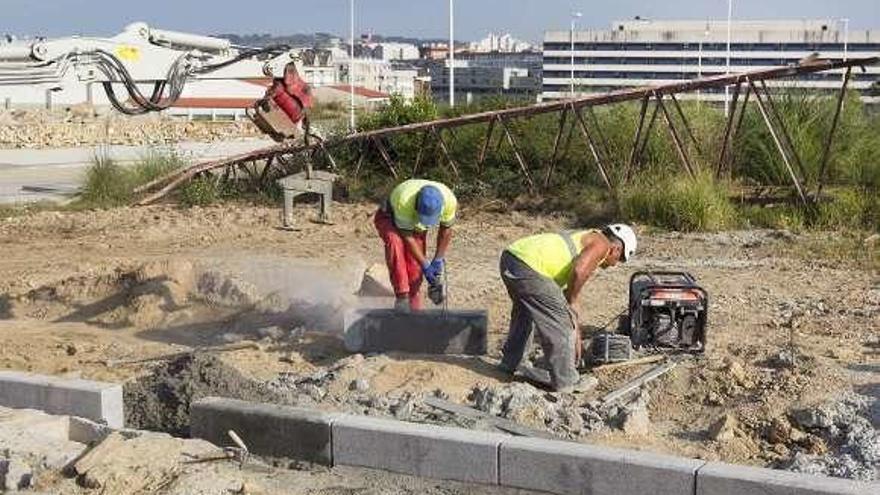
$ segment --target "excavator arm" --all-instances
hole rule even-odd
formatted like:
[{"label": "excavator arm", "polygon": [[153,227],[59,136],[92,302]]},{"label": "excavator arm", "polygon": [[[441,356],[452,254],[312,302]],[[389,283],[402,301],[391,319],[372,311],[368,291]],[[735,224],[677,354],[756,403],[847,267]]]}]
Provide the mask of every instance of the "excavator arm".
[{"label": "excavator arm", "polygon": [[286,46],[274,46],[254,49],[234,47],[225,39],[157,29],[140,22],[127,26],[123,32],[111,38],[71,37],[0,45],[0,85],[57,84],[72,80],[101,83],[112,107],[125,114],[133,115],[162,111],[174,105],[181,96],[187,82],[194,79],[255,78],[270,77],[274,81],[263,97],[247,113],[264,132],[279,141],[293,138],[299,135],[312,102],[309,87],[301,77],[301,62],[299,53]]}]

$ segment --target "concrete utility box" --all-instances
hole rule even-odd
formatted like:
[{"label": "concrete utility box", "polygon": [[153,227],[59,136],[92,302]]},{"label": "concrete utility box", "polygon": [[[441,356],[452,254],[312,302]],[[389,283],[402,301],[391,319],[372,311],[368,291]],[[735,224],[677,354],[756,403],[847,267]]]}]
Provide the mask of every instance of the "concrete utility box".
[{"label": "concrete utility box", "polygon": [[293,204],[295,197],[305,194],[318,194],[320,199],[319,208],[319,223],[330,223],[330,207],[332,200],[333,183],[338,176],[334,174],[324,171],[307,170],[278,180],[277,182],[282,189],[284,194],[283,225],[285,229],[295,230],[295,222],[293,216]]},{"label": "concrete utility box", "polygon": [[420,354],[485,355],[487,350],[488,313],[484,310],[455,311],[429,310],[406,313],[391,309],[358,309],[345,314],[345,346],[348,351],[360,353],[385,352],[403,352]]}]

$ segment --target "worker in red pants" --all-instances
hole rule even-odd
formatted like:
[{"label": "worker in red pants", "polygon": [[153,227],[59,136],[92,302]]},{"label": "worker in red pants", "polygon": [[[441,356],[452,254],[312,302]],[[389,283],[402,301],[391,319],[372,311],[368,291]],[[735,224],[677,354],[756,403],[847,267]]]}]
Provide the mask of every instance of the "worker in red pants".
[{"label": "worker in red pants", "polygon": [[[375,214],[374,221],[377,230],[384,243],[386,260],[391,282],[396,296],[395,308],[402,311],[423,310],[423,302],[420,291],[423,277],[433,286],[438,283],[445,266],[445,257],[452,238],[452,227],[456,219],[457,200],[452,191],[443,183],[413,179],[401,183],[393,190],[388,199]],[[427,229],[439,226],[436,249],[432,260],[428,258],[426,246]]]}]

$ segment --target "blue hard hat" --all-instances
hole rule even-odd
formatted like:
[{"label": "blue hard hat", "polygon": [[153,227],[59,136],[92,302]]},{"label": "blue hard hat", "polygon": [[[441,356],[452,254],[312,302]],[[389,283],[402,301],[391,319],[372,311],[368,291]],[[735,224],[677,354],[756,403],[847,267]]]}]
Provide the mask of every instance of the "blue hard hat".
[{"label": "blue hard hat", "polygon": [[444,198],[441,192],[437,187],[428,185],[422,188],[417,196],[416,207],[420,223],[427,227],[431,227],[437,225],[444,207]]}]

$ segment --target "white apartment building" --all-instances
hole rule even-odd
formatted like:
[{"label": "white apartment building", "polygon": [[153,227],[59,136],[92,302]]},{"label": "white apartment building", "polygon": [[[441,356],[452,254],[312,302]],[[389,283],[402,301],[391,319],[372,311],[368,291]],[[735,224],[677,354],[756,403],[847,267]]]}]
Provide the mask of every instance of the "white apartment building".
[{"label": "white apartment building", "polygon": [[470,43],[469,48],[471,52],[479,52],[483,53],[490,52],[503,52],[508,53],[528,51],[532,49],[532,45],[526,42],[519,40],[508,34],[501,34],[489,33],[487,37],[479,41]]},{"label": "white apartment building", "polygon": [[[615,21],[609,30],[565,31],[546,31],[544,41],[542,99],[570,98],[574,94],[617,90],[621,88],[663,84],[727,73],[727,21],[659,21],[635,19],[630,21]],[[733,21],[730,54],[730,72],[752,71],[796,64],[803,58],[817,52],[820,58],[839,60],[875,56],[880,56],[880,31],[847,30],[841,20],[804,20],[800,21]],[[807,88],[829,92],[840,87],[843,70],[801,76],[797,78],[768,82],[768,86]],[[850,88],[859,90],[865,101],[880,102],[880,66],[872,66],[864,74],[859,70],[854,71]],[[723,89],[702,92],[703,99],[724,100]]]},{"label": "white apartment building", "polygon": [[[407,100],[414,99],[416,92],[416,81],[419,75],[417,69],[398,65],[386,60],[374,58],[358,57],[350,64],[348,53],[340,48],[333,48],[331,58],[339,76],[336,84],[349,84],[353,81],[355,86],[392,95],[398,95]],[[350,65],[354,74],[352,79],[350,76]]]}]

